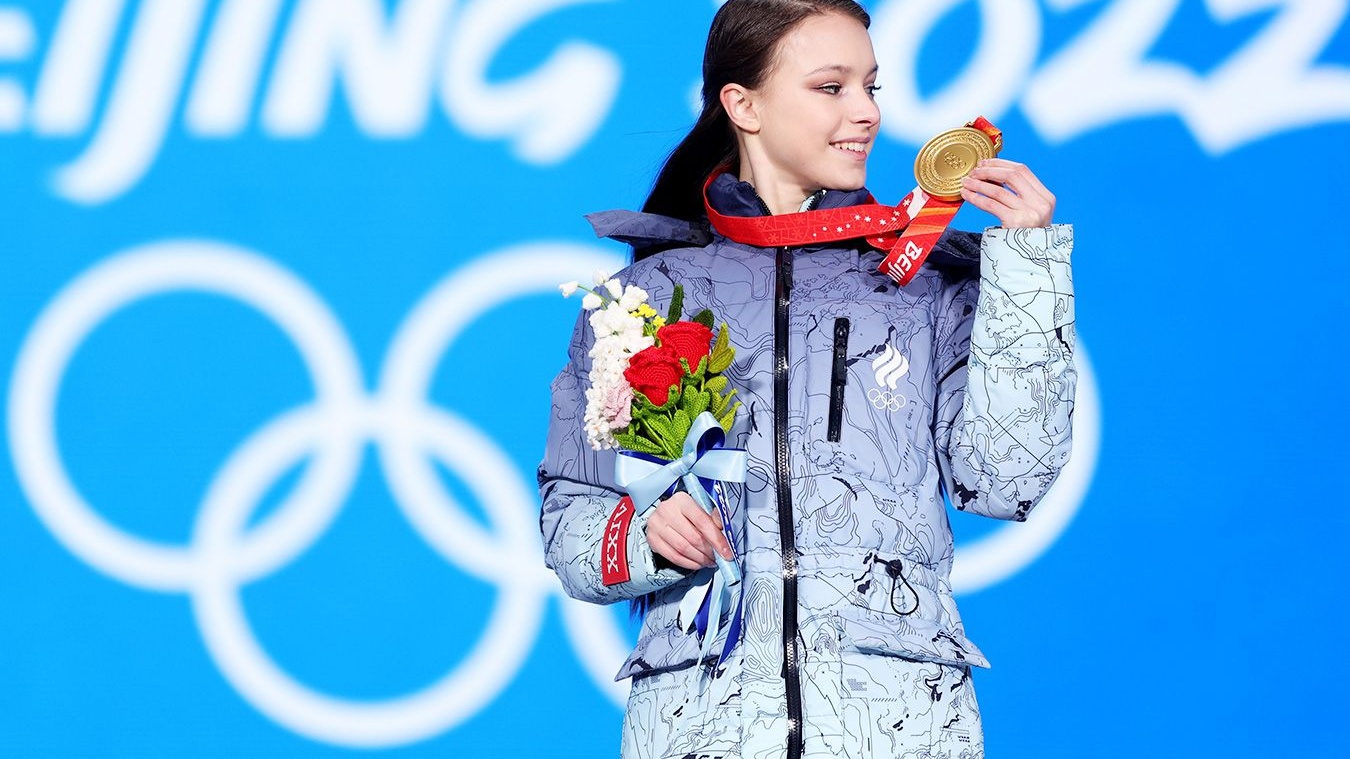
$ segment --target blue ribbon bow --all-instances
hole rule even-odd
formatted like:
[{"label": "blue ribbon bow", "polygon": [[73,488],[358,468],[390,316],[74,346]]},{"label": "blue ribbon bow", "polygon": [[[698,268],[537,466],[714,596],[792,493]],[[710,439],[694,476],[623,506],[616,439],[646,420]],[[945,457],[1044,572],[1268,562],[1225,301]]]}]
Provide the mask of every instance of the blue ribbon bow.
[{"label": "blue ribbon bow", "polygon": [[[721,493],[720,482],[745,482],[748,456],[745,450],[724,448],[725,435],[715,416],[705,411],[695,418],[683,443],[681,457],[668,461],[651,455],[622,451],[616,460],[616,481],[631,497],[639,513],[644,513],[670,492],[677,482],[683,482],[686,490],[706,513],[718,509],[726,536],[734,554],[739,554],[731,525],[731,520]],[[742,611],[740,587],[741,575],[739,564],[714,552],[717,568],[715,572],[700,570],[680,605],[680,623],[696,628],[702,642],[702,659],[709,657],[720,629],[722,610],[734,607],[718,663],[724,662],[739,639]]]}]

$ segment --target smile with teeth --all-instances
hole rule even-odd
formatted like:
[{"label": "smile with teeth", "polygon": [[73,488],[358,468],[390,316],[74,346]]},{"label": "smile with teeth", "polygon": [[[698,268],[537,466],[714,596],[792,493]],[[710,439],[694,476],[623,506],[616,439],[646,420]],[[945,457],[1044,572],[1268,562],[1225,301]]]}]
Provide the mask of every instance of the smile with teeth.
[{"label": "smile with teeth", "polygon": [[837,143],[832,143],[832,146],[839,149],[850,152],[866,154],[867,144],[862,142],[839,142]]}]

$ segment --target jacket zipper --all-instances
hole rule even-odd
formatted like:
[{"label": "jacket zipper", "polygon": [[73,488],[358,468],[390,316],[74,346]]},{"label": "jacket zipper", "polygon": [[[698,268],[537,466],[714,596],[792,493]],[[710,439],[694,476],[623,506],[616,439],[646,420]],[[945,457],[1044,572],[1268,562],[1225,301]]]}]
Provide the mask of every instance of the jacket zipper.
[{"label": "jacket zipper", "polygon": [[830,388],[830,401],[827,437],[828,442],[839,442],[841,437],[843,403],[847,377],[847,347],[850,323],[849,318],[842,317],[835,319],[834,328],[833,361]]},{"label": "jacket zipper", "polygon": [[777,250],[774,361],[774,420],[777,506],[783,574],[783,623],[782,630],[783,664],[788,725],[787,759],[800,759],[803,753],[802,702],[797,640],[798,634],[797,561],[791,493],[788,440],[789,310],[793,265],[792,250],[786,246]]}]

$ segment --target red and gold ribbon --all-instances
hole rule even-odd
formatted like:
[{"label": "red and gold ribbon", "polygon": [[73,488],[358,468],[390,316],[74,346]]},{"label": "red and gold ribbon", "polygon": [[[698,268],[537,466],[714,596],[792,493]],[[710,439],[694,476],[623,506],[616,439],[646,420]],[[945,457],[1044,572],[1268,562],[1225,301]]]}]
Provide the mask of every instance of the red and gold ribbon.
[{"label": "red and gold ribbon", "polygon": [[[878,204],[870,195],[864,204],[849,207],[755,217],[727,216],[716,211],[707,200],[707,189],[723,169],[710,175],[704,187],[704,203],[712,228],[730,240],[759,247],[778,247],[842,241],[861,238],[885,254],[879,269],[903,286],[910,282],[963,203],[958,193],[954,199],[936,197],[921,186],[914,189],[895,207]],[[945,171],[947,180],[958,174],[956,181],[975,167],[967,154],[973,151],[929,150],[960,129],[937,136],[920,151],[920,161],[929,157],[950,162]],[[1001,131],[982,116],[968,124],[964,130],[976,130],[986,136],[995,155],[1002,147]],[[968,145],[968,141],[956,141]]]}]

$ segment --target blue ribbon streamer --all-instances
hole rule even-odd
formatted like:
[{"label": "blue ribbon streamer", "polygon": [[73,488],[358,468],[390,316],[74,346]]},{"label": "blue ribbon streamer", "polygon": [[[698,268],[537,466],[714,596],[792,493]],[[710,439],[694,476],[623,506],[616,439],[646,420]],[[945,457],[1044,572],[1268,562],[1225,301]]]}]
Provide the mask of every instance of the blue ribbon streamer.
[{"label": "blue ribbon streamer", "polygon": [[[748,461],[746,450],[724,448],[725,434],[712,413],[704,412],[696,417],[683,443],[681,457],[669,461],[650,455],[621,451],[616,460],[616,483],[629,494],[640,513],[644,513],[671,491],[677,482],[682,482],[693,499],[708,513],[718,510],[726,536],[735,556],[739,554],[720,484],[724,482],[744,482]],[[726,640],[718,659],[719,664],[725,661],[739,639],[742,610],[740,587],[741,575],[739,564],[714,552],[717,572],[703,572],[695,579],[681,604],[681,620],[686,624],[692,623],[702,642],[702,659],[711,656],[713,643],[718,636],[723,609],[732,609]]]}]

